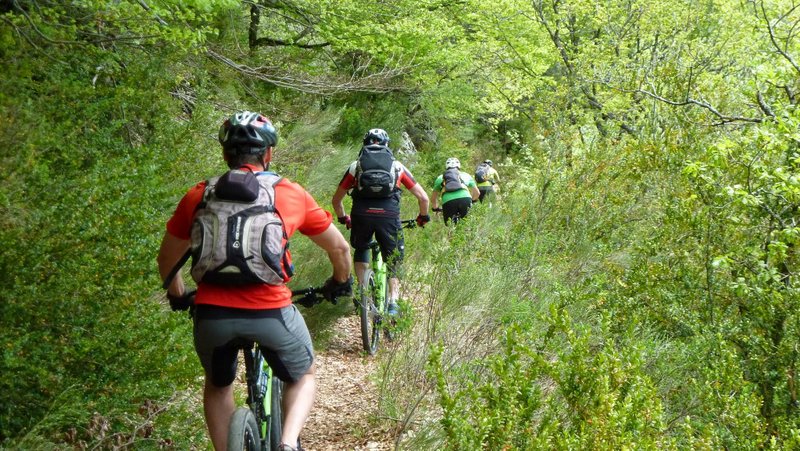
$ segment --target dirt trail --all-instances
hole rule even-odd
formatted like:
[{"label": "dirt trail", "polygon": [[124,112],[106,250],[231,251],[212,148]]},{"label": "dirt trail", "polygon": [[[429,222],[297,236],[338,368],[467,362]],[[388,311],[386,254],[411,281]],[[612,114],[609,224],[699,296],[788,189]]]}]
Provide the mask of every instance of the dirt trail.
[{"label": "dirt trail", "polygon": [[375,417],[378,403],[378,389],[370,379],[377,366],[374,358],[366,357],[361,348],[359,318],[352,314],[340,318],[334,326],[335,334],[331,339],[326,350],[317,354],[317,397],[314,407],[301,435],[302,447],[308,451],[337,450],[394,450],[394,438],[390,430],[379,430],[370,419]]}]

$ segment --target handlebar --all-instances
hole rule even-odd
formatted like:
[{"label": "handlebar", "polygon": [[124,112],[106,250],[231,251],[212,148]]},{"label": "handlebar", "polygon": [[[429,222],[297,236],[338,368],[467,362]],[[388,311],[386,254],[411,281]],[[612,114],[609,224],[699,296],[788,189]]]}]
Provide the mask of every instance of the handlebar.
[{"label": "handlebar", "polygon": [[293,303],[299,304],[305,307],[311,307],[320,303],[325,300],[325,298],[322,292],[322,287],[310,287],[291,291],[292,298],[300,297],[298,299],[293,299]]},{"label": "handlebar", "polygon": [[408,219],[406,220],[401,220],[402,229],[403,228],[409,229],[413,228],[417,227],[416,219]]},{"label": "handlebar", "polygon": [[[321,287],[309,287],[292,291],[291,295],[293,302],[301,305],[305,307],[311,307],[320,303],[326,299]],[[196,290],[191,290],[186,292],[183,296],[172,296],[167,294],[171,309],[174,311],[182,311],[189,310],[190,315],[193,315],[195,306],[194,301]]]}]

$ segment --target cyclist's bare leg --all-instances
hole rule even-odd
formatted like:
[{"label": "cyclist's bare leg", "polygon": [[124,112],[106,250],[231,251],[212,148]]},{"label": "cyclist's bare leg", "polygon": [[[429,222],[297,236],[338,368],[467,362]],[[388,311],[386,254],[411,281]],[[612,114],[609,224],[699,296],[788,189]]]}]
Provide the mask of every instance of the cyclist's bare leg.
[{"label": "cyclist's bare leg", "polygon": [[308,417],[313,405],[316,390],[315,375],[315,366],[313,363],[307,373],[295,382],[285,384],[283,395],[283,402],[284,420],[282,432],[281,443],[296,446],[299,435]]},{"label": "cyclist's bare leg", "polygon": [[216,387],[206,378],[203,400],[205,417],[212,443],[217,450],[223,450],[227,449],[227,443],[230,419],[235,409],[232,384],[224,387]]},{"label": "cyclist's bare leg", "polygon": [[399,298],[399,287],[400,283],[398,277],[390,277],[389,280],[389,300],[392,300],[396,302]]},{"label": "cyclist's bare leg", "polygon": [[358,283],[359,282],[360,283],[366,270],[370,267],[370,263],[360,262],[354,262],[354,267]]}]

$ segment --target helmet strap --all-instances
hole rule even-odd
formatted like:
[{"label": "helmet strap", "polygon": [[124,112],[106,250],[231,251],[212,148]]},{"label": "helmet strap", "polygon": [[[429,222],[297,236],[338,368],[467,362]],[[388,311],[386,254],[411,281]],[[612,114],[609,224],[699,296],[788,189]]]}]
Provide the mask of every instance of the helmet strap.
[{"label": "helmet strap", "polygon": [[[270,164],[271,160],[271,148],[267,147],[264,151],[260,158],[264,171],[268,171],[269,169]],[[265,157],[266,158],[269,153],[269,160],[265,161]]]}]

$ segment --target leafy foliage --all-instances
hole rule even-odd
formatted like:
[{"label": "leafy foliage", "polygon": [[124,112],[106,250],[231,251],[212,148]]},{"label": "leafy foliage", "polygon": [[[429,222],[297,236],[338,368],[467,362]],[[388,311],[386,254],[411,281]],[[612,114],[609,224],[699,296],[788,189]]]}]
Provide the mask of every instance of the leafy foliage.
[{"label": "leafy foliage", "polygon": [[[97,446],[203,447],[203,421],[190,394],[199,373],[186,318],[168,315],[157,289],[153,260],[168,212],[188,186],[222,170],[215,134],[220,118],[237,109],[258,110],[274,118],[282,136],[274,168],[305,185],[324,206],[366,128],[387,128],[398,147],[405,131],[416,146],[407,161],[428,191],[445,158],[455,154],[467,165],[490,157],[502,174],[502,199],[491,208],[480,203],[457,229],[434,224],[408,235],[405,293],[412,311],[383,373],[388,390],[396,396],[382,404],[404,428],[419,427],[408,448],[429,440],[452,449],[500,447],[517,449],[796,448],[800,442],[797,390],[798,147],[796,6],[793,2],[520,0],[279,2],[94,0],[77,2],[19,1],[0,5],[0,59],[7,71],[0,81],[0,153],[3,189],[0,193],[0,304],[3,383],[0,392],[0,440],[4,446],[30,448]],[[293,248],[303,265],[297,280],[313,284],[327,276],[327,262],[305,241]],[[309,312],[309,323],[323,331],[345,308],[333,306]]]}]

